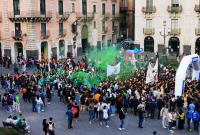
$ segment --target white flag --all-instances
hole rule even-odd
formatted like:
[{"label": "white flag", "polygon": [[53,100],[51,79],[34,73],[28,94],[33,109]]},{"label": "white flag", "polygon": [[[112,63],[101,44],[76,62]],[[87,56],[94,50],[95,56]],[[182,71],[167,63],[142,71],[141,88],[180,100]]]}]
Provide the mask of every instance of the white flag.
[{"label": "white flag", "polygon": [[157,57],[156,63],[153,69],[153,80],[156,81],[158,80],[158,59]]},{"label": "white flag", "polygon": [[146,79],[146,83],[149,83],[154,81],[153,78],[153,69],[151,63],[149,63],[147,71]]},{"label": "white flag", "polygon": [[120,73],[120,63],[118,63],[118,64],[114,66],[108,65],[107,68],[107,76],[111,76],[111,75],[115,74],[115,75]]}]

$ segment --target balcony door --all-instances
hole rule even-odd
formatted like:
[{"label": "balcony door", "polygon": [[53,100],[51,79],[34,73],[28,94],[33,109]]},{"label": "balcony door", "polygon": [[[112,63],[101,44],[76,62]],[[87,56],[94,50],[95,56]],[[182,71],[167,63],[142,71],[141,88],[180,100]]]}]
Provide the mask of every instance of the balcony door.
[{"label": "balcony door", "polygon": [[21,32],[21,24],[19,23],[15,23],[15,37],[20,37],[22,33]]},{"label": "balcony door", "polygon": [[172,7],[179,7],[179,0],[171,0]]},{"label": "balcony door", "polygon": [[59,7],[58,11],[59,9],[59,15],[63,15],[63,0],[59,0],[58,3],[58,9]]},{"label": "balcony door", "polygon": [[46,23],[41,23],[41,32],[42,36],[46,36]]},{"label": "balcony door", "polygon": [[153,7],[153,0],[146,0],[146,7],[150,9],[151,8]]},{"label": "balcony door", "polygon": [[46,1],[44,0],[40,0],[40,14],[42,15],[46,15]]},{"label": "balcony door", "polygon": [[20,0],[13,0],[13,7],[14,15],[20,15]]},{"label": "balcony door", "polygon": [[82,13],[83,15],[87,15],[87,0],[82,0]]}]

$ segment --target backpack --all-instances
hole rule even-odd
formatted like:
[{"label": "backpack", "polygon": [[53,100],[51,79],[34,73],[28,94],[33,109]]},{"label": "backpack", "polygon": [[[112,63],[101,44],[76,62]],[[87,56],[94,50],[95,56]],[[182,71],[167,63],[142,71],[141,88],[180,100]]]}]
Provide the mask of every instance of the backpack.
[{"label": "backpack", "polygon": [[79,113],[78,112],[78,111],[77,107],[73,107],[72,110],[73,114]]},{"label": "backpack", "polygon": [[198,112],[194,112],[192,117],[193,121],[198,121],[199,120],[199,116]]},{"label": "backpack", "polygon": [[49,121],[49,130],[52,131],[54,130],[54,123],[50,123]]}]

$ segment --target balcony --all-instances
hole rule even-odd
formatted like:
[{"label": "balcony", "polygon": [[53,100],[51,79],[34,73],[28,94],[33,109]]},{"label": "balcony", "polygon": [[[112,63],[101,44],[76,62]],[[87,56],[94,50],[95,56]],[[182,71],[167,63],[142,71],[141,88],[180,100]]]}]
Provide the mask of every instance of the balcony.
[{"label": "balcony", "polygon": [[128,6],[120,6],[120,10],[121,12],[125,12],[128,11]]},{"label": "balcony", "polygon": [[170,35],[177,36],[181,34],[181,29],[179,28],[171,28],[170,33],[169,31]]},{"label": "balcony", "polygon": [[118,26],[114,26],[113,29],[113,34],[117,34],[118,32]]},{"label": "balcony", "polygon": [[91,12],[89,13],[88,13],[85,15],[83,15],[83,21],[86,22],[91,22],[94,18],[95,13]]},{"label": "balcony", "polygon": [[44,40],[49,38],[50,36],[50,31],[41,31],[41,39]]},{"label": "balcony", "polygon": [[195,5],[195,9],[194,7],[195,12],[200,13],[200,5]]},{"label": "balcony", "polygon": [[59,18],[59,22],[62,22],[67,21],[68,17],[69,19],[70,13],[68,12],[63,12],[63,14],[61,16],[58,12],[57,15],[58,20]]},{"label": "balcony", "polygon": [[22,34],[22,31],[12,31],[12,38],[17,41],[22,41],[24,36],[26,36],[26,34]]},{"label": "balcony", "polygon": [[143,28],[143,33],[146,35],[154,35],[155,33],[155,29],[153,28]]},{"label": "balcony", "polygon": [[152,7],[142,7],[142,12],[145,14],[151,14],[156,12],[156,7],[154,6],[150,6]]},{"label": "balcony", "polygon": [[196,28],[195,30],[195,34],[198,36],[200,36],[200,28]]},{"label": "balcony", "polygon": [[22,11],[21,10],[20,15],[14,15],[13,10],[12,12],[8,12],[8,19],[9,17],[10,21],[15,22],[49,22],[51,20],[52,16],[52,12],[48,12],[45,14],[40,14],[40,11],[29,11],[31,12]]},{"label": "balcony", "polygon": [[176,6],[168,6],[167,11],[170,13],[181,13],[182,11],[182,6],[180,5]]},{"label": "balcony", "polygon": [[102,34],[105,35],[108,31],[108,27],[106,27],[102,29]]},{"label": "balcony", "polygon": [[66,29],[65,29],[61,31],[59,31],[59,38],[61,38],[65,37],[67,33]]},{"label": "balcony", "polygon": [[112,20],[120,20],[120,18],[119,14],[113,14],[112,16]]},{"label": "balcony", "polygon": [[83,22],[89,22],[93,20],[95,16],[95,13],[92,12],[88,13],[87,11],[87,14],[77,13],[76,12],[76,16],[77,20],[81,20]]},{"label": "balcony", "polygon": [[102,14],[102,17],[104,21],[107,21],[111,16],[111,14],[109,13],[105,13],[107,14]]}]

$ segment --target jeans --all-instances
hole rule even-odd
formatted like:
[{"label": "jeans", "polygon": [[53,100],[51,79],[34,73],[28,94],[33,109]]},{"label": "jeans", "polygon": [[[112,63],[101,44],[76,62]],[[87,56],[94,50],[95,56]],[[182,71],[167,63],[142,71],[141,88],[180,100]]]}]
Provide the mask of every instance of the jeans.
[{"label": "jeans", "polygon": [[104,119],[105,125],[108,125],[108,119]]},{"label": "jeans", "polygon": [[40,104],[36,104],[37,112],[40,113],[41,109],[41,105]]},{"label": "jeans", "polygon": [[187,125],[189,130],[191,128],[191,124],[190,124],[191,122],[191,118],[187,118]]},{"label": "jeans", "polygon": [[142,122],[143,124],[144,117],[139,117],[139,127],[142,127]]},{"label": "jeans", "polygon": [[99,111],[99,121],[102,122],[103,120],[103,112],[101,111]]},{"label": "jeans", "polygon": [[124,126],[124,119],[119,120],[121,121],[120,126],[120,128],[123,128]]},{"label": "jeans", "polygon": [[116,110],[114,105],[111,105],[111,114],[115,114],[115,112]]},{"label": "jeans", "polygon": [[166,128],[167,126],[167,116],[163,116],[162,119],[162,124],[163,128]]},{"label": "jeans", "polygon": [[168,126],[169,130],[172,130],[172,122],[167,123],[170,124]]},{"label": "jeans", "polygon": [[89,112],[89,121],[92,121],[94,113],[95,112]]},{"label": "jeans", "polygon": [[36,104],[34,103],[32,103],[32,111],[35,112],[37,111]]}]

